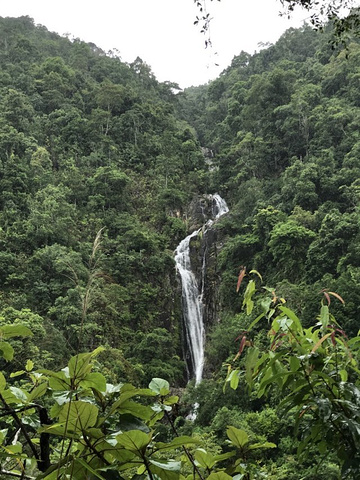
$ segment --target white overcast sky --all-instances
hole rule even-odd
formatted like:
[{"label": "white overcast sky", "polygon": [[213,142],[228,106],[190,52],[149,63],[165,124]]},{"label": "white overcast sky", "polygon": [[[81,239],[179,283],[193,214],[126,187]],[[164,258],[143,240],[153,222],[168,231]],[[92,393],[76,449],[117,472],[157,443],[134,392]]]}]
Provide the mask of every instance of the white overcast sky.
[{"label": "white overcast sky", "polygon": [[7,0],[0,3],[0,17],[15,17],[27,15],[33,18],[36,24],[40,24],[60,34],[70,34],[70,38],[75,37],[88,42],[92,42],[105,51],[117,48],[123,61],[131,62],[138,56],[150,65],[158,80],[176,82],[183,88],[193,85],[203,84],[219,75],[221,71],[231,63],[232,58],[243,50],[252,53],[260,48],[257,44],[268,42],[274,43],[287,28],[301,26],[307,15],[305,11],[296,11],[291,20],[278,15],[281,8],[280,0],[235,0],[207,1],[207,8],[212,17],[211,30],[212,48],[204,49],[204,37],[193,24],[195,18],[199,13],[192,0],[63,0],[59,1],[41,0]]}]

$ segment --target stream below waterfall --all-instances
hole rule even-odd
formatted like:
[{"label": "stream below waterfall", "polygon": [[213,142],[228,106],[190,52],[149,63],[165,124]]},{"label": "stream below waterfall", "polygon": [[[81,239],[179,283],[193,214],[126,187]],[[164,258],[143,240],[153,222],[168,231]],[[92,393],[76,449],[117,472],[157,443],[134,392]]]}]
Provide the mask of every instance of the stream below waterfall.
[{"label": "stream below waterfall", "polygon": [[229,211],[225,201],[217,194],[209,196],[213,203],[212,210],[212,215],[213,219],[209,220],[199,229],[193,232],[180,242],[175,252],[175,256],[176,268],[181,278],[182,292],[182,304],[183,318],[186,335],[186,344],[190,354],[192,370],[196,385],[201,381],[202,377],[204,362],[205,338],[205,333],[203,313],[203,295],[206,264],[204,254],[202,265],[202,287],[200,292],[196,276],[192,268],[190,254],[190,243],[192,238],[198,236],[200,232],[206,232],[216,220]]}]

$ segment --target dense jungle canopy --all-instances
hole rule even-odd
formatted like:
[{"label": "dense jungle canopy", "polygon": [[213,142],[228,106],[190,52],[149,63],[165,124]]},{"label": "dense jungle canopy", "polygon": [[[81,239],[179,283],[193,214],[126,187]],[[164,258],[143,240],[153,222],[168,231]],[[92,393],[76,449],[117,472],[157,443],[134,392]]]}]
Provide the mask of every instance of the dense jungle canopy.
[{"label": "dense jungle canopy", "polygon": [[[241,51],[214,82],[181,91],[175,83],[159,83],[146,63],[138,57],[131,65],[91,44],[62,37],[34,23],[30,17],[0,18],[0,299],[1,366],[0,383],[0,476],[5,479],[125,479],[176,480],[180,478],[306,480],[360,478],[359,326],[360,310],[360,42],[349,34],[346,49],[332,42],[333,26],[327,25],[321,35],[308,26],[289,30],[275,43],[253,55]],[[216,192],[225,198],[231,211],[214,225],[218,242],[212,256],[214,318],[207,323],[204,379],[197,387],[188,378],[179,287],[173,252],[181,240],[197,226],[189,206],[203,195]],[[257,323],[252,297],[268,321]],[[237,293],[236,285],[244,265],[247,272]],[[254,293],[261,277],[269,289]],[[273,342],[269,351],[267,332],[272,325]],[[198,404],[196,419],[188,420],[194,404]],[[251,389],[260,378],[260,391]],[[222,389],[226,378],[231,388]]]}]

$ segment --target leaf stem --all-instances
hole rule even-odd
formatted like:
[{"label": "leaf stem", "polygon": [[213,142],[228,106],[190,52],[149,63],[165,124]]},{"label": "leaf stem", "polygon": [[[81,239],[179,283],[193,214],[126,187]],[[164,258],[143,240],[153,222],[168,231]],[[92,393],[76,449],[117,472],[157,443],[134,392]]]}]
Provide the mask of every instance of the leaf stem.
[{"label": "leaf stem", "polygon": [[20,429],[25,438],[26,441],[32,452],[38,463],[41,461],[39,454],[36,449],[24,425],[15,410],[12,409],[5,400],[1,393],[0,394],[0,400],[4,406],[4,407],[13,418]]},{"label": "leaf stem", "polygon": [[[200,479],[200,480],[204,480],[203,476],[199,470],[192,455],[189,451],[185,446],[182,446],[182,448],[193,467],[194,468],[194,472],[196,472]],[[179,435],[173,421],[172,420],[168,412],[166,411],[165,410],[165,415],[176,437],[179,437]]]}]

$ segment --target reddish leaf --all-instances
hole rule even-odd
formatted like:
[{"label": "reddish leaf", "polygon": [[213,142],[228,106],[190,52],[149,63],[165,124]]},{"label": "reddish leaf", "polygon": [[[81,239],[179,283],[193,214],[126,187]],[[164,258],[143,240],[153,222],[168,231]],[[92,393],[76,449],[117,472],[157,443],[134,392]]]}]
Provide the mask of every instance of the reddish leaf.
[{"label": "reddish leaf", "polygon": [[329,336],[332,336],[332,332],[330,332],[325,335],[316,343],[311,351],[311,353],[315,353],[316,351]]},{"label": "reddish leaf", "polygon": [[240,267],[240,269],[241,269],[239,274],[237,283],[236,292],[238,292],[240,288],[241,284],[246,272],[246,267]]},{"label": "reddish leaf", "polygon": [[335,332],[340,334],[340,336],[348,338],[344,330],[343,330],[339,328],[334,325],[329,325],[328,327],[329,329],[333,329],[334,331]]},{"label": "reddish leaf", "polygon": [[312,408],[310,407],[307,406],[303,407],[299,414],[300,419],[305,413],[308,413],[306,412]]},{"label": "reddish leaf", "polygon": [[324,289],[319,293],[323,293],[328,303],[329,306],[331,302],[330,295],[331,295],[338,299],[341,303],[345,305],[345,302],[341,296],[335,292],[329,291],[329,292]]},{"label": "reddish leaf", "polygon": [[240,356],[243,351],[246,343],[246,336],[244,335],[241,340],[239,348],[239,354]]},{"label": "reddish leaf", "polygon": [[244,332],[244,333],[238,336],[235,340],[236,341],[240,339],[241,339],[240,343],[239,350],[234,359],[234,361],[237,360],[242,353],[245,347],[246,346],[250,346],[251,344],[251,342],[247,341],[246,332]]},{"label": "reddish leaf", "polygon": [[331,302],[329,294],[325,291],[322,292],[327,300],[329,306]]},{"label": "reddish leaf", "polygon": [[328,292],[329,294],[334,296],[335,297],[343,304],[345,304],[345,303],[342,297],[338,294],[334,292],[330,292],[332,291]]},{"label": "reddish leaf", "polygon": [[276,334],[276,335],[271,345],[270,349],[273,351],[275,350],[282,345],[283,345],[284,341],[282,340],[280,340],[288,334],[282,333],[279,334]]},{"label": "reddish leaf", "polygon": [[235,341],[237,341],[242,338],[242,337],[248,333],[248,331],[241,331],[241,332],[235,339]]}]

